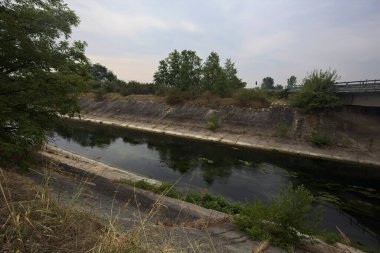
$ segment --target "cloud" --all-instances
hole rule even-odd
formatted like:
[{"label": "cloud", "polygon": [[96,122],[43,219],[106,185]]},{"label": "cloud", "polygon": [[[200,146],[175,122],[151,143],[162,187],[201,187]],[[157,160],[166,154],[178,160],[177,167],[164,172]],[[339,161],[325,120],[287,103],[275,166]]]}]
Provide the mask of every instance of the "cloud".
[{"label": "cloud", "polygon": [[184,20],[177,22],[172,22],[148,13],[142,13],[138,12],[133,14],[122,10],[114,10],[96,2],[90,1],[69,1],[69,6],[74,8],[79,16],[81,17],[81,22],[80,26],[81,30],[85,32],[102,36],[127,37],[131,38],[150,31],[154,31],[167,32],[173,30],[181,30],[185,32],[196,33],[200,32],[202,30],[192,22]]},{"label": "cloud", "polygon": [[289,45],[293,41],[294,37],[291,32],[280,32],[264,36],[257,34],[246,39],[242,45],[240,51],[237,55],[241,58],[249,57],[251,58],[260,55],[272,53],[283,49]]},{"label": "cloud", "polygon": [[152,82],[153,78],[153,75],[157,68],[160,58],[159,56],[145,55],[133,55],[116,57],[112,57],[105,55],[88,55],[89,59],[94,63],[99,63],[105,66],[116,74],[119,79],[126,80],[135,80],[143,82]]}]

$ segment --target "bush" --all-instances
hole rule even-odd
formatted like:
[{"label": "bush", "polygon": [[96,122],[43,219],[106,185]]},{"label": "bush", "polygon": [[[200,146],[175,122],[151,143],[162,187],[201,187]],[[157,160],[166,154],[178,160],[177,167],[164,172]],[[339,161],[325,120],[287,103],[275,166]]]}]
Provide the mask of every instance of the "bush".
[{"label": "bush", "polygon": [[312,144],[318,147],[329,146],[331,143],[330,138],[326,134],[319,131],[314,131],[311,136],[311,140]]},{"label": "bush", "polygon": [[170,89],[167,94],[166,99],[166,103],[170,105],[179,105],[184,103],[185,102],[185,98],[182,93],[182,92],[176,89]]},{"label": "bush", "polygon": [[289,129],[289,126],[285,124],[281,124],[280,126],[279,124],[277,131],[279,136],[282,137],[286,137],[288,133]]},{"label": "bush", "polygon": [[219,115],[218,115],[216,111],[210,111],[206,116],[207,121],[207,125],[209,129],[215,132],[221,125],[222,124],[222,120]]},{"label": "bush", "polygon": [[95,96],[95,100],[97,101],[101,101],[104,100],[105,96],[106,92],[107,93],[105,89],[101,87],[101,88],[98,89],[94,91]]},{"label": "bush", "polygon": [[133,94],[140,95],[154,94],[155,92],[155,86],[152,84],[148,84],[140,83],[135,81],[131,81],[126,84],[120,87],[120,94],[124,96],[133,95]]},{"label": "bush", "polygon": [[143,180],[135,182],[131,180],[122,179],[118,182],[125,184],[133,186],[137,188],[151,191],[157,194],[162,194],[162,195],[178,199],[201,206],[206,208],[223,212],[233,215],[239,213],[241,209],[241,205],[239,203],[228,200],[223,197],[207,193],[193,193],[183,194],[171,183],[163,182],[159,185],[155,185]]},{"label": "bush", "polygon": [[282,189],[278,199],[272,199],[269,205],[265,206],[262,202],[258,200],[253,204],[247,204],[243,205],[240,214],[234,215],[234,223],[241,229],[248,233],[254,240],[269,240],[273,244],[288,249],[293,249],[298,244],[305,234],[312,235],[316,233],[317,226],[320,220],[320,216],[312,205],[314,198],[310,192],[302,186],[295,188],[291,184],[287,187]]},{"label": "bush", "polygon": [[304,83],[300,91],[295,94],[291,101],[292,105],[299,108],[302,112],[309,112],[316,111],[314,112],[326,111],[334,109],[341,106],[341,102],[339,98],[334,94],[335,88],[334,84],[338,77],[336,71],[332,71],[328,70],[326,71],[318,70],[320,71],[315,70],[304,79]]},{"label": "bush", "polygon": [[234,103],[239,106],[244,107],[251,107],[258,108],[267,107],[271,104],[264,92],[260,90],[256,89],[240,89],[233,95]]}]

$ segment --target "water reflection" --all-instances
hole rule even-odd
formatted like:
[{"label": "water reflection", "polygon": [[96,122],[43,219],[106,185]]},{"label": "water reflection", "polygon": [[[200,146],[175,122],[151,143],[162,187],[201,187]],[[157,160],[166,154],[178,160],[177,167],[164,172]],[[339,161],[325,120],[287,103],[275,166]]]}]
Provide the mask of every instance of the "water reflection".
[{"label": "water reflection", "polygon": [[176,181],[180,178],[179,186],[185,186],[190,184],[193,189],[205,189],[239,201],[251,201],[258,198],[266,202],[272,197],[277,195],[281,185],[291,182],[295,185],[303,184],[318,198],[319,202],[326,204],[326,226],[334,230],[337,223],[355,238],[362,240],[368,240],[368,234],[362,233],[360,229],[351,230],[355,223],[360,224],[361,228],[368,227],[380,235],[380,220],[378,216],[380,212],[380,169],[371,167],[345,163],[339,163],[313,159],[308,159],[271,152],[263,152],[237,148],[213,143],[198,142],[171,137],[126,130],[121,128],[101,126],[95,124],[66,121],[66,124],[59,124],[56,129],[55,144],[62,147],[92,158],[98,158],[107,163],[136,172],[143,175],[165,181]]}]

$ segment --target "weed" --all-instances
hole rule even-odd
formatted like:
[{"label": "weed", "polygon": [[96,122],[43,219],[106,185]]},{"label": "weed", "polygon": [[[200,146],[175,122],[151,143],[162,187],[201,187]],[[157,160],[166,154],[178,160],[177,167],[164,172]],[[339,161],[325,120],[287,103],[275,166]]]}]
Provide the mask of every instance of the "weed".
[{"label": "weed", "polygon": [[252,204],[247,204],[243,205],[240,213],[234,216],[234,222],[238,227],[246,232],[256,240],[268,240],[273,244],[291,250],[298,244],[303,237],[302,234],[306,234],[311,235],[315,234],[316,228],[320,218],[318,214],[314,212],[315,208],[311,205],[314,199],[311,193],[302,186],[295,188],[290,184],[287,188],[283,187],[281,191],[278,199],[272,199],[267,207],[259,200]]},{"label": "weed", "polygon": [[215,132],[218,128],[220,128],[222,123],[222,119],[218,114],[216,111],[212,110],[206,116],[207,121],[207,125],[209,129]]},{"label": "weed", "polygon": [[264,92],[260,90],[256,89],[240,89],[233,95],[234,103],[239,106],[244,107],[261,108],[268,107],[270,104],[270,100],[269,102],[268,98]]},{"label": "weed", "polygon": [[179,105],[184,103],[185,101],[185,99],[181,91],[174,89],[172,89],[168,91],[166,98],[166,103],[170,105]]},{"label": "weed", "polygon": [[279,124],[277,131],[279,136],[283,138],[287,136],[289,130],[289,126],[285,124],[281,124],[280,126]]},{"label": "weed", "polygon": [[312,144],[318,147],[322,147],[331,145],[331,141],[329,137],[325,133],[318,131],[314,131],[311,136],[311,140]]},{"label": "weed", "polygon": [[163,195],[181,200],[201,206],[206,208],[215,210],[229,214],[235,214],[239,213],[241,208],[239,203],[231,201],[226,199],[221,196],[214,195],[209,193],[192,193],[182,194],[172,183],[164,182],[159,185],[155,185],[148,182],[144,180],[135,181],[124,179],[119,179],[118,183],[126,184],[137,188],[151,191],[158,194]]}]

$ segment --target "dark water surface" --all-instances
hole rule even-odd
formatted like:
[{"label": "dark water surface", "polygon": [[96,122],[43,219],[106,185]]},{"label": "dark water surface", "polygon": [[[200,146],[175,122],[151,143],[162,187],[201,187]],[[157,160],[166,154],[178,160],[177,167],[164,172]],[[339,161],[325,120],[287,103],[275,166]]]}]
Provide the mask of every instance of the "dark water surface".
[{"label": "dark water surface", "polygon": [[278,195],[281,185],[287,185],[291,182],[295,185],[303,185],[317,197],[318,203],[322,205],[324,220],[322,226],[327,230],[336,231],[336,225],[352,239],[371,246],[380,247],[380,168],[346,163],[341,163],[281,154],[276,152],[264,152],[250,149],[234,147],[220,144],[189,140],[169,136],[146,133],[114,127],[68,121],[59,125],[51,135],[51,144],[96,160],[152,178],[164,181],[177,182],[178,187],[188,187],[192,190],[197,191],[206,189],[210,192],[218,194],[230,199],[244,202],[253,201],[256,197],[268,203],[269,199]]}]

